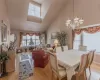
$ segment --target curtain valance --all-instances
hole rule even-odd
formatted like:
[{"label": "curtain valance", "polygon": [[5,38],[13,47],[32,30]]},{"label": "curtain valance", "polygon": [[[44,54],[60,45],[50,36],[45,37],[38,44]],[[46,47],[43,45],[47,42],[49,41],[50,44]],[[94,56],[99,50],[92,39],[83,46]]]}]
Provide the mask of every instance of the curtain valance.
[{"label": "curtain valance", "polygon": [[83,31],[89,33],[91,33],[92,34],[100,31],[100,26],[95,26],[97,27],[90,27],[86,28],[76,29],[74,31],[75,34],[79,34]]},{"label": "curtain valance", "polygon": [[40,33],[26,33],[20,32],[19,37],[19,47],[20,47],[22,39],[22,37],[27,35],[31,36],[36,35],[36,36],[40,36]]},{"label": "curtain valance", "polygon": [[[79,34],[78,35],[82,33],[82,31],[86,32],[87,33],[94,34],[92,33],[100,32],[100,26],[96,26],[94,27],[90,27],[86,28],[76,29],[72,30],[72,45],[74,42],[75,34]],[[73,45],[72,46],[73,48]]]},{"label": "curtain valance", "polygon": [[22,33],[22,35],[26,35],[33,36],[34,35],[39,36],[41,34],[39,33]]}]

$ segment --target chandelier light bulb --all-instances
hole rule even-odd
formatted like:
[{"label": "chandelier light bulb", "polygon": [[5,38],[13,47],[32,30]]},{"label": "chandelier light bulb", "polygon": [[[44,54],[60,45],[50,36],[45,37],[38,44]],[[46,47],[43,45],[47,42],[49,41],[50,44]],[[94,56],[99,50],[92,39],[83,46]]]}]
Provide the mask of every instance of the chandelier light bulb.
[{"label": "chandelier light bulb", "polygon": [[68,23],[70,23],[72,21],[68,19],[67,22]]},{"label": "chandelier light bulb", "polygon": [[73,19],[75,20],[73,21],[78,21],[80,19],[77,17]]},{"label": "chandelier light bulb", "polygon": [[66,26],[69,26],[69,23],[66,23]]},{"label": "chandelier light bulb", "polygon": [[66,26],[72,28],[72,29],[79,28],[80,25],[83,24],[84,21],[81,17],[81,19],[77,17],[72,20],[68,19],[66,22]]},{"label": "chandelier light bulb", "polygon": [[[66,26],[69,28],[76,29],[74,28],[79,28],[82,23],[83,25],[84,20],[81,18],[75,17],[75,18],[71,20],[69,18],[66,22]],[[73,9],[73,18],[74,16],[75,11],[74,8],[74,0],[73,1],[73,7],[72,5]]]},{"label": "chandelier light bulb", "polygon": [[82,19],[80,19],[79,22],[81,24],[83,24],[84,20]]}]

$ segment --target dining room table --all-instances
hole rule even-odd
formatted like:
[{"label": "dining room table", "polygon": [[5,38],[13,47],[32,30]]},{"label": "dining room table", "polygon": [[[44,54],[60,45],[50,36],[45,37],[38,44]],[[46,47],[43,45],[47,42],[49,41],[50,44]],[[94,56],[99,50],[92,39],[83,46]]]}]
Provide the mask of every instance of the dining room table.
[{"label": "dining room table", "polygon": [[81,60],[81,56],[84,54],[85,54],[89,53],[87,51],[83,51],[71,49],[72,50],[67,50],[62,52],[56,53],[58,62],[58,64],[66,68],[67,78],[67,80],[71,80],[72,77],[75,73],[75,69],[78,67]]}]

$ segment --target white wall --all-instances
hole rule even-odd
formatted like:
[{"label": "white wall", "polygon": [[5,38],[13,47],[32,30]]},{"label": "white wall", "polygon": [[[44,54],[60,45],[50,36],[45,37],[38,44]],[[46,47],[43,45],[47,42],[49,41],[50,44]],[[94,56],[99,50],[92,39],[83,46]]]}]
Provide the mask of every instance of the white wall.
[{"label": "white wall", "polygon": [[46,15],[48,11],[49,7],[50,7],[53,0],[44,0],[44,1],[41,6],[41,17],[43,20]]}]

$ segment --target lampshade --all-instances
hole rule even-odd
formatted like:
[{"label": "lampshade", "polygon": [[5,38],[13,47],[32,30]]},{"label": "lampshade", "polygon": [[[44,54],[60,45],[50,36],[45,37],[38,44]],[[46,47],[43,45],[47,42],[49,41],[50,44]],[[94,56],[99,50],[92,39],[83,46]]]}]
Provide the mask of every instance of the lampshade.
[{"label": "lampshade", "polygon": [[58,44],[59,43],[57,39],[55,39],[54,42],[54,44]]}]

